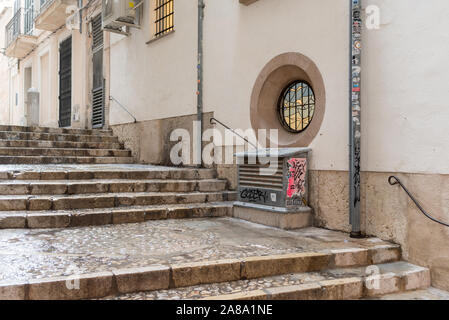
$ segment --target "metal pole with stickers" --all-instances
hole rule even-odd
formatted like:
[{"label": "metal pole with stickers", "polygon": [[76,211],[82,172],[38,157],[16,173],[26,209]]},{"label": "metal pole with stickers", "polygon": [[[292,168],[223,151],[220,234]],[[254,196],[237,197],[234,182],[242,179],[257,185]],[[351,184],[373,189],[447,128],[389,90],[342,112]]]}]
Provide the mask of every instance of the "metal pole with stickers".
[{"label": "metal pole with stickers", "polygon": [[350,118],[350,144],[349,142],[350,150],[350,199],[349,203],[350,213],[350,223],[352,227],[351,237],[361,237],[360,214],[360,181],[361,139],[361,61],[362,39],[362,0],[350,0],[350,65],[350,108],[349,112]]}]

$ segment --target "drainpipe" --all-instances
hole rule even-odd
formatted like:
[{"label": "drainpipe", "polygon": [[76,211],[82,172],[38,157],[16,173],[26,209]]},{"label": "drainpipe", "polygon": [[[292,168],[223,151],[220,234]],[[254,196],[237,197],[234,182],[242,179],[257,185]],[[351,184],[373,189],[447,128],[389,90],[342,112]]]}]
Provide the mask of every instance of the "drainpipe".
[{"label": "drainpipe", "polygon": [[361,137],[361,119],[360,115],[361,109],[361,45],[362,15],[361,5],[362,0],[349,0],[350,4],[350,33],[349,64],[350,68],[349,73],[349,104],[350,108],[349,113],[349,135],[350,139],[349,144],[350,149],[349,160],[349,165],[350,195],[349,199],[350,217],[350,223],[352,227],[351,238],[361,238],[360,213],[360,181]]},{"label": "drainpipe", "polygon": [[205,5],[203,0],[198,0],[198,52],[197,75],[197,120],[198,130],[199,134],[197,138],[197,161],[200,163],[197,163],[198,167],[202,167],[202,145],[203,123],[203,60],[203,32],[204,10]]}]

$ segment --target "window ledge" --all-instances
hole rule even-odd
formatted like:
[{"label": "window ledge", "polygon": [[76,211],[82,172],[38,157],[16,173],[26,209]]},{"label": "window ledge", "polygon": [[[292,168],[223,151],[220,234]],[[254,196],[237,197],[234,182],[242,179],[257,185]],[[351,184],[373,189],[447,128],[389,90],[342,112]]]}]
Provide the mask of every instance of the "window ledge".
[{"label": "window ledge", "polygon": [[259,0],[240,0],[239,2],[242,4],[247,6]]},{"label": "window ledge", "polygon": [[172,30],[162,35],[155,37],[150,40],[146,42],[147,45],[152,43],[156,41],[166,37],[174,33],[175,31],[176,30]]}]

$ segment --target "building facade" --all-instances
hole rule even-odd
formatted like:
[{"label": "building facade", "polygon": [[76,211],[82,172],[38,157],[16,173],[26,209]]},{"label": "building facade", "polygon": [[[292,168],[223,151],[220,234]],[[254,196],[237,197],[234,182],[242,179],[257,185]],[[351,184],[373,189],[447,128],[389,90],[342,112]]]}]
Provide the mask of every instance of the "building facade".
[{"label": "building facade", "polygon": [[[4,42],[5,54],[8,60],[8,70],[3,70],[9,74],[9,105],[4,108],[3,120],[4,124],[83,128],[92,126],[92,104],[93,54],[96,49],[93,45],[94,30],[92,26],[95,18],[101,18],[101,1],[88,1],[82,2],[74,0],[68,1],[49,0],[45,1],[15,0],[7,11],[8,15],[2,16],[2,21],[6,21]],[[31,101],[34,93],[36,100],[33,106]],[[83,13],[81,20],[80,9]]]},{"label": "building facade", "polygon": [[[212,127],[211,116],[235,130],[279,129],[279,147],[309,147],[313,149],[310,161],[310,202],[317,226],[349,232],[349,99],[350,57],[349,28],[350,12],[348,0],[232,0],[224,1],[204,0],[204,16],[197,0],[135,0],[135,25],[124,24],[124,28],[108,29],[97,42],[93,39],[99,23],[92,20],[102,12],[101,1],[70,2],[82,16],[78,27],[55,29],[43,25],[55,25],[43,18],[46,9],[37,9],[33,29],[5,46],[9,70],[9,105],[2,110],[2,122],[13,124],[28,124],[28,90],[39,92],[39,126],[110,127],[125,142],[139,162],[169,165],[172,131],[181,127],[193,134],[200,98],[203,115],[203,130]],[[373,21],[374,27],[363,26],[362,82],[361,223],[363,233],[401,243],[405,259],[431,268],[433,285],[449,290],[449,229],[434,223],[423,216],[402,190],[388,184],[388,177],[394,174],[400,177],[427,210],[439,219],[449,221],[449,183],[447,105],[445,97],[449,64],[446,58],[446,46],[449,6],[445,0],[431,0],[432,4],[415,1],[411,7],[408,0],[363,0],[363,8],[377,8],[378,18],[365,13],[365,21]],[[70,122],[61,123],[61,54],[64,41],[71,37],[71,53]],[[232,188],[236,187],[236,163],[215,163]],[[215,141],[215,157],[243,148],[244,140],[237,139],[237,144]],[[9,8],[3,15],[17,16],[17,8]],[[199,23],[202,27],[203,41],[199,42]],[[98,91],[105,97],[98,106]],[[71,14],[64,11],[64,25]],[[20,7],[27,13],[27,0]],[[36,9],[44,1],[35,1]],[[217,125],[223,136],[226,130]],[[66,1],[53,1],[60,6]],[[278,107],[281,100],[288,103]]]}]

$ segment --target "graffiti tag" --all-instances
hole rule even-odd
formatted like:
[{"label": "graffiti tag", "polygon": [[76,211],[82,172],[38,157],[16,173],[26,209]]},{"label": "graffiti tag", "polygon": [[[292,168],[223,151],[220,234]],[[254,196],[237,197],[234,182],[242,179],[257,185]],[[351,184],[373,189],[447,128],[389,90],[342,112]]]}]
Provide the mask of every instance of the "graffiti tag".
[{"label": "graffiti tag", "polygon": [[307,159],[303,158],[293,158],[288,161],[289,170],[288,173],[288,182],[287,197],[292,198],[296,196],[301,197],[305,194],[305,181],[307,165]]},{"label": "graffiti tag", "polygon": [[243,199],[247,200],[250,202],[266,202],[268,197],[268,192],[266,191],[262,191],[258,189],[243,189],[240,193],[240,198]]}]

